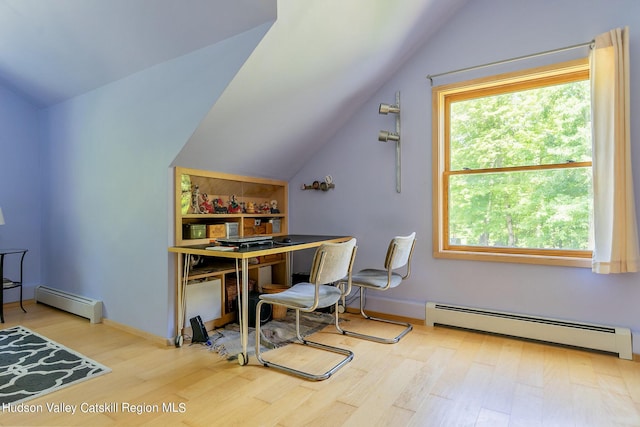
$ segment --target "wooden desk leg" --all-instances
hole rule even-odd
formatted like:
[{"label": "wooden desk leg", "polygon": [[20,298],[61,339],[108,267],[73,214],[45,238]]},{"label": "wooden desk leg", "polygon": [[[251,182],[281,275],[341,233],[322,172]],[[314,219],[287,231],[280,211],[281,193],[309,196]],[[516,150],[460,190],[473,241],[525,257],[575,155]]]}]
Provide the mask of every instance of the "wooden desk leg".
[{"label": "wooden desk leg", "polygon": [[241,331],[242,353],[238,356],[238,361],[241,366],[248,364],[249,359],[247,351],[249,329],[248,320],[248,311],[249,307],[248,300],[248,259],[244,257],[241,261],[242,282],[241,293],[241,306],[237,308],[240,310],[239,315],[241,326]]}]

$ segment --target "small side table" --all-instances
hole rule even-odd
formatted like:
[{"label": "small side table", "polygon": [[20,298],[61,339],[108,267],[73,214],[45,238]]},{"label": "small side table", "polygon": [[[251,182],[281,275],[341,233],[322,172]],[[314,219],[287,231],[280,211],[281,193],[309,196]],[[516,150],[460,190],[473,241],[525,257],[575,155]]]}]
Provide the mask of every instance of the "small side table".
[{"label": "small side table", "polygon": [[[0,278],[2,278],[3,284],[2,292],[0,292],[0,321],[4,324],[4,311],[3,309],[4,299],[3,295],[5,290],[20,287],[20,306],[24,313],[27,313],[23,306],[23,292],[22,288],[23,280],[23,264],[24,258],[28,250],[26,249],[0,249]],[[7,283],[5,283],[4,272],[4,260],[6,255],[20,255],[20,273],[18,282],[10,279]]]}]

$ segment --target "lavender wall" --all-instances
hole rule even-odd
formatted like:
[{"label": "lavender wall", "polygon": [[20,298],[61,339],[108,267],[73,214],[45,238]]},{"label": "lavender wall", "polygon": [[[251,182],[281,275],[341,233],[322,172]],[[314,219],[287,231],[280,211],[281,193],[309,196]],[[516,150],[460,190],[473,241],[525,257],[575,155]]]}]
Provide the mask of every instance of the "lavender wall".
[{"label": "lavender wall", "polygon": [[102,300],[107,318],[166,338],[173,334],[175,285],[174,258],[166,249],[173,243],[173,183],[170,166],[179,151],[270,26],[266,24],[217,44],[151,68],[45,110],[43,120],[44,183],[43,188],[43,282],[50,286]]},{"label": "lavender wall", "polygon": [[[40,240],[41,218],[43,206],[41,194],[41,158],[39,148],[40,131],[38,110],[32,105],[0,83],[0,203],[6,224],[0,227],[0,248],[24,248],[29,250],[24,262],[24,287],[32,288],[40,283],[41,278],[40,265],[41,247]],[[19,272],[19,258],[12,256],[6,258],[4,276],[16,279]],[[4,292],[4,301],[16,301],[20,298],[18,289]],[[25,298],[29,298],[30,293],[27,289]]]},{"label": "lavender wall", "polygon": [[[392,236],[416,231],[418,236],[412,275],[408,282],[399,288],[368,300],[372,310],[424,319],[424,302],[434,301],[629,327],[635,335],[640,334],[640,318],[637,314],[637,303],[640,299],[640,274],[596,275],[588,269],[436,259],[432,257],[431,90],[426,75],[520,56],[589,41],[598,34],[617,27],[630,26],[632,89],[631,99],[632,117],[640,110],[640,86],[634,84],[640,78],[640,2],[633,0],[583,0],[543,1],[484,0],[470,2],[391,79],[373,96],[356,116],[292,179],[290,193],[291,231],[304,233],[351,234],[358,238],[356,269],[382,264],[388,242]],[[377,142],[378,130],[393,130],[394,117],[377,115],[378,102],[393,103],[396,90],[401,90],[402,104],[403,178],[401,195],[395,192],[394,146]],[[528,67],[587,53],[586,49],[567,54],[531,60],[508,67],[438,79],[436,85],[518,67]],[[632,145],[636,200],[640,200],[640,123],[632,120]],[[297,190],[300,185],[328,175],[332,175],[337,188],[326,193]],[[304,270],[307,259],[298,256],[294,270]],[[634,352],[640,354],[640,340],[635,339]]]}]

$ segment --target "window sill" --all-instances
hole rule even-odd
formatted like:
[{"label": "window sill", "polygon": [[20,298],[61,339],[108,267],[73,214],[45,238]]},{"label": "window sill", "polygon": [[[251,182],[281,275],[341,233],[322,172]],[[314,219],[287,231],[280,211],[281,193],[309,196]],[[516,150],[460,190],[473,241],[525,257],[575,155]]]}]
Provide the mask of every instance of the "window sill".
[{"label": "window sill", "polygon": [[587,268],[592,268],[592,258],[570,257],[564,257],[548,255],[514,254],[503,254],[467,251],[445,250],[436,250],[433,254],[434,258],[449,259],[456,259],[474,261],[496,262],[517,263],[541,265],[560,266]]}]

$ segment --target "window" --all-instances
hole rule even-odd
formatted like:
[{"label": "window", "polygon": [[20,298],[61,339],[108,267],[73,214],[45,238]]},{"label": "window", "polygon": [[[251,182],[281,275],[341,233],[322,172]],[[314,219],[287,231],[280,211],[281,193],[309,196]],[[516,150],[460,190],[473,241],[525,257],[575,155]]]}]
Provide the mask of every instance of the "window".
[{"label": "window", "polygon": [[433,88],[434,256],[439,257],[591,267],[592,250],[592,203],[590,89],[588,60],[584,60]]}]

